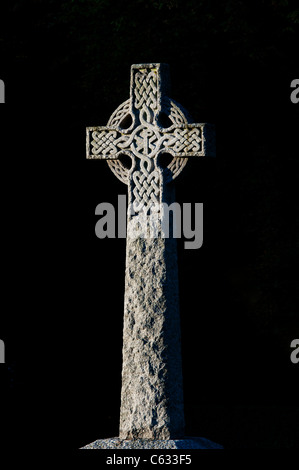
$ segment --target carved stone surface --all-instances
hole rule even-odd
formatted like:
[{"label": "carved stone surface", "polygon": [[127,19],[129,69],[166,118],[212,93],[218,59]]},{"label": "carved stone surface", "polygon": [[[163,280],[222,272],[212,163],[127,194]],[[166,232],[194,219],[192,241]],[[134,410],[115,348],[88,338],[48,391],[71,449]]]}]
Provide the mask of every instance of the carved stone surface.
[{"label": "carved stone surface", "polygon": [[[87,127],[87,159],[106,159],[111,169],[118,178],[128,186],[127,244],[126,251],[125,296],[123,342],[123,360],[120,423],[120,439],[173,439],[183,437],[184,431],[183,393],[181,362],[180,325],[178,302],[178,284],[176,239],[161,237],[162,212],[158,210],[155,221],[156,237],[136,236],[136,223],[147,210],[164,202],[170,204],[175,201],[173,181],[186,165],[188,157],[215,155],[213,128],[206,124],[192,124],[186,111],[167,96],[169,89],[168,66],[164,64],[132,65],[130,99],[125,102],[112,114],[106,127]],[[133,163],[129,170],[121,161],[121,155],[128,155]],[[162,165],[165,152],[173,158],[166,168]]]}]

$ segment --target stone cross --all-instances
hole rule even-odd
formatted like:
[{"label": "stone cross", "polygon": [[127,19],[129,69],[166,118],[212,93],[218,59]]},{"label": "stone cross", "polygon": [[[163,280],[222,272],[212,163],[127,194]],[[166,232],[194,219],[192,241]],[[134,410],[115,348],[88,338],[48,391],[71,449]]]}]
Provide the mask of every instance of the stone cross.
[{"label": "stone cross", "polygon": [[[184,431],[183,391],[182,378],[176,241],[174,237],[161,237],[162,212],[157,211],[157,236],[127,236],[125,286],[122,381],[120,423],[120,439],[170,439],[183,437]],[[171,204],[174,200],[174,180],[185,166],[189,157],[215,156],[213,130],[209,124],[193,124],[187,112],[177,103],[169,98],[169,72],[167,64],[144,64],[131,66],[130,98],[119,106],[109,119],[107,126],[87,128],[87,159],[106,159],[111,169],[118,178],[128,186],[128,205],[127,224],[128,232],[140,214],[154,205]],[[172,157],[168,166],[162,163],[166,153]],[[131,159],[131,168],[124,164],[124,155]]]}]

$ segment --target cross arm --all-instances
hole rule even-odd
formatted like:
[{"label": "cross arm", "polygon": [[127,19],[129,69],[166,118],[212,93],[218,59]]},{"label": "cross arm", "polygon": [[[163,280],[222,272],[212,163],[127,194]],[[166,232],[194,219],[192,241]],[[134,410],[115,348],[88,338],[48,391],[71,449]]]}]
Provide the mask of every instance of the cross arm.
[{"label": "cross arm", "polygon": [[185,124],[181,126],[174,126],[171,132],[167,131],[164,135],[164,149],[176,157],[210,156],[211,157],[216,155],[215,142],[215,130],[212,124],[202,123],[204,124]]},{"label": "cross arm", "polygon": [[86,130],[86,155],[87,159],[117,159],[120,153],[123,153],[123,145],[128,141],[128,136],[119,132],[116,128],[104,126],[97,127],[88,127]]}]

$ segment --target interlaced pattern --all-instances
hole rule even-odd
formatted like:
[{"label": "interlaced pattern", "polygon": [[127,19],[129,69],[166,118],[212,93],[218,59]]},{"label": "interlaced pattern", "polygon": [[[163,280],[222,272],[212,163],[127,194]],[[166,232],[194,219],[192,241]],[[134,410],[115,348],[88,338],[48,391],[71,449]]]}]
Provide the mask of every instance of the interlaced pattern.
[{"label": "interlaced pattern", "polygon": [[[106,158],[109,166],[116,176],[124,183],[128,184],[130,172],[118,158],[125,153],[132,157],[135,162],[131,178],[133,202],[135,208],[160,203],[161,179],[157,155],[162,152],[171,153],[174,157],[167,168],[163,170],[164,183],[167,183],[175,178],[182,170],[187,162],[189,155],[202,153],[202,128],[188,123],[189,117],[185,111],[175,102],[164,96],[161,102],[162,109],[158,110],[158,75],[156,69],[144,69],[135,71],[133,79],[133,96],[117,108],[109,120],[107,127],[91,128],[89,137],[90,157]],[[158,111],[167,115],[171,124],[169,128],[164,129],[157,123]],[[129,129],[123,130],[119,126],[126,117],[132,117],[132,124]]]}]

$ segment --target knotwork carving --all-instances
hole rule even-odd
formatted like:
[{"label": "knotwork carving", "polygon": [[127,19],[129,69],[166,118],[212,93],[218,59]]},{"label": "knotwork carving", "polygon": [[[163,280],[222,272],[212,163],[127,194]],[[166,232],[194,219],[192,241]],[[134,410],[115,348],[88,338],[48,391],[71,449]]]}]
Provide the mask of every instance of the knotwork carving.
[{"label": "knotwork carving", "polygon": [[140,109],[144,107],[144,106],[153,110],[157,110],[157,72],[153,71],[149,73],[148,70],[144,70],[135,73],[134,82],[135,80],[134,95],[134,105],[136,109]]},{"label": "knotwork carving", "polygon": [[[183,108],[174,101],[164,97],[163,102],[163,110],[169,117],[174,126],[183,126],[188,124],[188,121],[186,117],[187,113]],[[181,172],[187,163],[188,159],[187,157],[174,157],[173,159],[164,171],[165,175],[165,182],[168,183],[176,178]],[[130,99],[121,104],[111,116],[107,124],[107,127],[113,127],[117,128],[122,121],[129,115],[130,103]],[[128,184],[129,171],[120,160],[112,159],[108,159],[107,162],[111,170],[119,180],[126,184]],[[174,142],[174,149],[175,152],[177,147],[181,151],[183,148],[183,144],[186,140],[184,132],[180,134],[181,129],[178,130],[179,141],[176,147]],[[169,146],[165,151],[171,150],[170,142],[172,141],[171,137],[168,138]],[[150,151],[154,150],[153,142],[151,140],[150,145]],[[195,145],[195,141],[192,142],[193,149],[198,148]],[[162,129],[157,126],[158,130],[162,135]],[[110,147],[111,151],[115,152],[114,148]],[[118,152],[125,149],[122,149],[118,148]],[[141,149],[139,143],[139,150]]]},{"label": "knotwork carving", "polygon": [[148,208],[153,205],[157,205],[161,202],[159,201],[160,185],[160,179],[159,174],[156,170],[151,173],[144,170],[142,171],[135,171],[133,174],[133,179],[135,186],[133,189],[133,193],[135,198],[133,202],[133,207],[135,212],[139,212],[142,208]]},{"label": "knotwork carving", "polygon": [[104,130],[100,132],[96,131],[92,131],[92,139],[91,144],[92,148],[92,152],[94,155],[103,154],[104,156],[108,155],[112,155],[117,153],[117,131],[106,131]]},{"label": "knotwork carving", "polygon": [[191,129],[187,128],[175,128],[173,136],[167,136],[164,141],[164,145],[167,150],[173,150],[177,154],[182,153],[197,152],[201,152],[200,142],[201,144],[201,133],[199,128],[195,128]]},{"label": "knotwork carving", "polygon": [[128,100],[121,104],[114,112],[111,116],[108,123],[109,127],[115,127],[119,126],[122,121],[130,114],[131,102],[130,98]]},{"label": "knotwork carving", "polygon": [[[189,156],[197,156],[204,155],[205,151],[204,144],[206,140],[203,131],[203,125],[193,124],[189,115],[179,104],[165,96],[165,86],[161,84],[161,72],[159,63],[133,66],[131,72],[131,97],[117,108],[110,118],[106,127],[87,128],[87,150],[88,158],[105,158],[111,170],[123,183],[131,185],[132,202],[139,206],[141,202],[146,206],[153,204],[160,203],[160,194],[162,185],[174,180],[186,165]],[[161,167],[160,157],[163,153],[169,153],[174,157],[166,169]],[[128,155],[132,160],[132,166],[129,170],[119,158],[123,154]],[[131,127],[124,129],[125,123]]]}]

